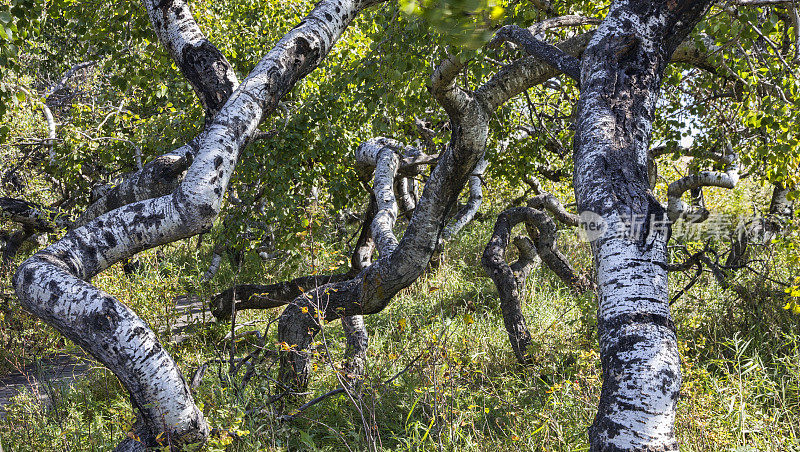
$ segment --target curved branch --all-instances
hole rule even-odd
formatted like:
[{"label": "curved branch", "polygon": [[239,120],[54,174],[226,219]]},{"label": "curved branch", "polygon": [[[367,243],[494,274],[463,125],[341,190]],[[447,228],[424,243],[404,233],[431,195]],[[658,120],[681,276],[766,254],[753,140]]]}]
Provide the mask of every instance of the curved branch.
[{"label": "curved branch", "polygon": [[145,0],[144,3],[154,29],[160,41],[194,89],[205,111],[207,125],[222,107],[239,84],[237,77],[231,65],[217,48],[204,36],[194,19],[187,3],[183,0],[162,1],[158,0]]},{"label": "curved branch", "polygon": [[564,15],[543,20],[528,27],[527,30],[534,36],[542,33],[553,28],[570,27],[585,25],[595,25],[599,24],[603,21],[598,18],[589,17],[577,15]]},{"label": "curved branch", "polygon": [[453,69],[454,59],[445,62],[446,69],[434,72],[431,84],[433,94],[450,115],[452,133],[451,140],[432,171],[402,239],[392,253],[382,256],[353,279],[320,287],[291,303],[281,316],[278,329],[279,340],[296,347],[281,356],[281,371],[280,380],[283,384],[304,387],[309,379],[309,357],[307,349],[320,327],[318,320],[328,321],[344,316],[376,313],[386,307],[394,295],[417,279],[425,270],[434,252],[444,225],[444,219],[454,204],[478,161],[483,157],[488,131],[489,112],[485,108],[486,102],[475,94],[456,88],[453,81],[458,71]]},{"label": "curved branch", "polygon": [[[530,88],[546,81],[560,74],[559,70],[548,64],[534,57],[522,57],[505,66],[499,71],[477,91],[488,101],[491,109],[495,109],[517,95]],[[561,42],[555,45],[559,50],[576,58],[580,58],[583,52],[592,36],[593,32],[587,32]]]},{"label": "curved branch", "polygon": [[566,53],[557,47],[545,42],[536,39],[531,31],[520,27],[516,25],[507,25],[500,28],[496,33],[489,45],[493,45],[503,41],[508,41],[524,48],[528,54],[546,63],[567,75],[575,81],[580,82],[580,61],[575,57]]},{"label": "curved branch", "polygon": [[470,195],[466,205],[459,211],[450,223],[444,230],[440,241],[440,245],[451,240],[468,224],[473,220],[479,209],[482,203],[483,198],[482,185],[483,184],[482,177],[488,165],[487,159],[481,159],[477,164],[469,179],[469,191]]},{"label": "curved branch", "polygon": [[230,318],[232,311],[232,302],[236,300],[236,310],[259,309],[270,309],[288,304],[308,291],[312,291],[318,287],[329,283],[343,281],[353,277],[349,272],[342,274],[303,276],[290,280],[266,285],[260,284],[242,284],[229,288],[213,297],[211,303],[212,314],[219,320],[225,320]]},{"label": "curved branch", "polygon": [[35,230],[52,232],[58,229],[69,228],[72,224],[72,219],[66,214],[55,209],[47,207],[37,203],[11,198],[0,197],[0,218],[7,219],[24,225]]},{"label": "curved branch", "polygon": [[398,201],[400,211],[406,218],[410,220],[417,201],[417,180],[411,177],[404,177],[395,179],[395,190],[399,196]]},{"label": "curved branch", "polygon": [[442,62],[434,71],[428,85],[428,89],[436,100],[445,110],[451,118],[460,116],[470,102],[470,98],[469,94],[455,83],[455,79],[465,66],[465,62],[461,61],[458,55],[453,56],[451,55]]},{"label": "curved branch", "polygon": [[66,85],[72,77],[76,73],[80,70],[96,65],[97,61],[88,61],[73,65],[70,69],[66,71],[60,80],[48,90],[44,97],[45,97],[46,101],[53,95],[59,92],[64,89]]},{"label": "curved branch", "polygon": [[60,240],[23,263],[13,278],[15,290],[23,306],[84,348],[114,372],[132,396],[134,405],[141,411],[146,441],[152,444],[156,435],[163,431],[177,447],[184,443],[201,441],[208,436],[208,428],[201,411],[195,405],[189,388],[178,367],[146,324],[128,307],[86,282],[111,265],[140,251],[206,231],[217,215],[239,153],[254,135],[261,120],[274,111],[280,98],[320,63],[359,11],[376,2],[367,0],[357,1],[327,0],[319,3],[304,21],[284,36],[258,64],[215,117],[198,142],[199,147],[183,181],[170,195],[138,202],[105,214],[68,233]]},{"label": "curved branch", "polygon": [[529,176],[526,180],[533,190],[536,196],[527,202],[528,207],[536,209],[545,209],[551,213],[555,219],[564,224],[575,227],[580,224],[580,218],[578,215],[568,212],[559,199],[550,193],[543,190],[539,181],[535,177]]},{"label": "curved branch", "polygon": [[[528,348],[531,343],[531,336],[521,309],[520,296],[524,279],[518,278],[512,268],[505,260],[505,253],[509,243],[513,227],[524,219],[519,216],[515,216],[509,211],[505,211],[498,216],[493,233],[482,255],[481,263],[495,284],[500,295],[502,313],[505,326],[515,355],[520,363],[530,363]],[[512,265],[523,268],[526,266],[518,261]],[[528,256],[528,262],[534,260]]]},{"label": "curved branch", "polygon": [[109,189],[96,201],[89,206],[75,223],[76,227],[83,226],[105,213],[132,203],[166,196],[175,191],[181,183],[182,176],[191,164],[199,148],[199,143],[203,141],[206,134],[202,133],[200,137],[185,145],[169,153],[155,158],[143,166],[143,168],[125,179],[119,184]]},{"label": "curved branch", "polygon": [[372,237],[381,256],[389,256],[397,246],[398,242],[393,230],[398,214],[398,206],[394,191],[394,183],[399,164],[398,152],[405,147],[395,140],[380,137],[371,139],[361,144],[356,151],[356,161],[363,166],[374,166],[373,196],[376,201],[377,210],[371,225]]},{"label": "curved branch", "polygon": [[55,162],[55,151],[53,145],[57,137],[56,132],[56,124],[51,110],[47,104],[47,94],[43,99],[33,95],[29,90],[22,86],[17,85],[16,88],[23,92],[26,96],[32,100],[35,99],[41,109],[46,121],[48,133],[48,137],[46,140],[42,140],[49,148],[49,160],[51,164]]},{"label": "curved branch", "polygon": [[[502,212],[496,221],[494,231],[483,253],[481,262],[498,289],[505,326],[515,355],[520,363],[524,364],[530,361],[527,350],[531,340],[531,336],[526,326],[520,303],[520,296],[530,267],[533,263],[536,252],[544,263],[563,281],[579,293],[589,288],[589,284],[584,278],[577,276],[569,262],[556,248],[556,226],[552,219],[544,212],[530,207],[515,207]],[[505,261],[505,254],[513,228],[524,221],[537,252],[529,248],[530,239],[517,237],[515,244],[520,251],[520,260],[510,265]]]},{"label": "curved branch", "polygon": [[[496,108],[522,92],[534,86],[543,83],[561,73],[556,68],[533,57],[523,57],[505,66],[477,91],[487,99],[491,108]],[[712,71],[716,71],[719,65],[730,71],[724,63],[715,63],[711,58],[714,52],[703,52],[691,42],[685,41],[678,46],[671,59],[671,63],[684,63]],[[567,39],[555,45],[558,50],[572,57],[581,58],[595,31],[590,31]],[[529,27],[530,31],[534,27]]]},{"label": "curved branch", "polygon": [[[207,127],[240,83],[230,64],[221,53],[203,34],[194,20],[187,3],[182,0],[167,1],[145,0],[145,6],[157,36],[193,88],[204,109]],[[88,208],[77,224],[83,225],[106,212],[134,202],[165,196],[173,192],[181,182],[181,177],[199,149],[199,144],[205,140],[205,132],[188,144],[156,158],[145,165],[141,165],[141,151],[137,148],[137,163],[139,170],[122,183],[113,188],[104,196]]]},{"label": "curved branch", "polygon": [[0,239],[4,244],[0,249],[2,249],[2,256],[0,259],[0,275],[4,275],[9,268],[8,266],[24,242],[35,237],[35,233],[31,228],[23,226],[22,229],[10,234],[5,231],[0,231]]},{"label": "curved branch", "polygon": [[688,190],[697,189],[707,186],[714,186],[724,188],[733,189],[738,181],[739,177],[739,165],[738,154],[734,152],[728,144],[726,155],[720,158],[720,162],[726,164],[725,172],[709,171],[702,171],[695,174],[691,174],[669,184],[667,193],[668,197],[668,214],[670,221],[675,221],[688,215],[698,215],[702,216],[701,212],[691,212],[688,206],[681,200],[681,196]]}]

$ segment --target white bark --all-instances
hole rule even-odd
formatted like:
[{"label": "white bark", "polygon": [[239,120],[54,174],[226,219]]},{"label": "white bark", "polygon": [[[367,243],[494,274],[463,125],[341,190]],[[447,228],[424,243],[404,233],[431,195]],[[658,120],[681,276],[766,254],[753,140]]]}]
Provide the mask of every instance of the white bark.
[{"label": "white bark", "polygon": [[387,256],[394,252],[398,242],[393,230],[398,214],[398,207],[394,187],[400,159],[398,154],[401,149],[405,149],[404,145],[393,139],[380,137],[371,139],[361,144],[356,151],[356,161],[363,167],[374,167],[373,192],[377,206],[377,211],[371,225],[371,232],[380,256]]},{"label": "white bark", "polygon": [[662,228],[652,227],[651,221],[664,221],[666,213],[650,192],[647,169],[650,134],[663,71],[676,48],[706,10],[707,1],[641,2],[622,0],[613,3],[605,20],[595,32],[583,55],[581,74],[581,92],[576,123],[575,148],[575,189],[579,212],[592,212],[602,218],[608,228],[606,234],[592,242],[599,294],[598,325],[603,374],[603,386],[597,415],[590,431],[591,451],[630,451],[637,450],[664,451],[677,449],[674,428],[675,409],[681,382],[677,341],[667,299],[666,234]]},{"label": "white bark", "polygon": [[239,82],[233,69],[223,55],[208,41],[199,28],[192,15],[188,4],[183,0],[174,0],[167,2],[156,0],[143,0],[154,29],[160,40],[187,79],[192,85],[206,112],[206,120],[207,124],[225,103],[230,95],[238,86]]},{"label": "white bark", "polygon": [[[187,3],[182,0],[167,2],[144,0],[152,24],[160,41],[190,83],[204,108],[207,126],[240,83],[229,62],[205,37],[194,20]],[[86,210],[76,224],[83,225],[104,213],[127,204],[170,194],[176,189],[185,171],[199,150],[199,143],[207,139],[205,130],[189,143],[142,165],[140,151],[137,146],[136,160],[139,171],[109,191]]]},{"label": "white bark", "polygon": [[726,154],[718,160],[726,165],[725,172],[711,171],[702,171],[695,174],[691,174],[669,184],[667,193],[668,197],[668,214],[671,221],[676,221],[693,213],[687,204],[681,200],[682,195],[687,191],[708,186],[712,186],[730,189],[734,189],[739,179],[739,165],[738,154],[728,148]]},{"label": "white bark", "polygon": [[222,258],[221,254],[217,253],[216,250],[212,253],[211,261],[208,268],[204,274],[201,279],[202,282],[207,282],[211,280],[216,274],[219,270],[221,264]]},{"label": "white bark", "polygon": [[41,107],[47,123],[48,135],[48,145],[50,149],[49,154],[50,164],[55,164],[55,149],[54,144],[56,137],[56,126],[54,118],[50,109],[46,104],[46,102],[42,102]]},{"label": "white bark", "polygon": [[69,81],[78,71],[94,65],[98,62],[94,61],[89,61],[87,62],[79,63],[74,65],[68,70],[64,74],[60,80],[47,91],[45,98],[46,99],[64,89]]},{"label": "white bark", "polygon": [[478,162],[469,179],[468,185],[469,189],[469,198],[466,205],[459,211],[449,225],[443,231],[440,245],[445,242],[452,240],[463,228],[472,221],[480,208],[483,198],[482,184],[483,185],[482,177],[488,165],[488,161],[484,158]]},{"label": "white bark", "polygon": [[187,384],[173,360],[160,345],[154,333],[129,309],[117,300],[88,283],[91,278],[111,265],[140,251],[208,230],[217,214],[240,151],[254,135],[261,120],[274,111],[280,98],[320,63],[357,13],[375,1],[328,0],[319,3],[304,21],[284,36],[259,63],[218,112],[198,143],[198,149],[184,179],[172,194],[131,204],[103,215],[79,228],[72,230],[60,240],[23,263],[14,276],[15,289],[22,305],[84,348],[113,371],[131,393],[135,404],[143,413],[144,429],[151,441],[159,432],[166,431],[175,444],[203,440],[209,432],[202,414],[195,406]]},{"label": "white bark", "polygon": [[412,177],[405,177],[395,181],[395,187],[398,197],[399,208],[404,215],[410,220],[411,216],[416,205],[418,195],[417,194],[417,181]]}]

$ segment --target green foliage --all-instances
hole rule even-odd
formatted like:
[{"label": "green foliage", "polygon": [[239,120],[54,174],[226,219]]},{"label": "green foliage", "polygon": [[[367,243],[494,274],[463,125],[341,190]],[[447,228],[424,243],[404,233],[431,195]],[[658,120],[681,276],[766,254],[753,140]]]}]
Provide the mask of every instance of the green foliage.
[{"label": "green foliage", "polygon": [[[21,46],[39,31],[39,22],[38,17],[41,12],[41,5],[33,0],[5,0],[0,2],[0,80],[5,80],[11,76],[12,71],[17,70],[20,65],[19,55]],[[19,94],[9,87],[0,83],[0,121],[8,109],[8,97]],[[6,137],[9,131],[4,125],[0,130],[0,142]]]},{"label": "green foliage", "polygon": [[[152,325],[187,375],[209,360],[214,359],[194,397],[213,427],[238,433],[239,440],[224,434],[211,440],[203,450],[334,450],[367,448],[366,431],[375,421],[383,450],[443,449],[448,450],[582,450],[587,447],[585,430],[594,417],[601,379],[592,296],[577,298],[548,270],[536,269],[529,279],[523,308],[534,338],[533,365],[519,368],[514,359],[503,326],[495,288],[477,264],[492,227],[494,217],[514,188],[491,178],[482,220],[469,226],[446,253],[442,268],[421,278],[379,315],[366,317],[371,336],[367,377],[360,406],[368,422],[365,428],[358,410],[345,395],[330,398],[304,412],[292,423],[277,422],[278,406],[266,403],[274,391],[276,364],[269,359],[261,363],[249,385],[239,392],[228,375],[229,324],[199,323],[182,344],[170,342],[175,313],[170,307],[172,297],[192,292],[204,299],[235,282],[271,282],[341,267],[341,236],[334,234],[336,219],[314,210],[305,211],[307,234],[302,236],[303,252],[291,258],[263,262],[249,253],[239,271],[226,262],[210,288],[199,281],[211,242],[198,250],[193,239],[141,254],[144,272],[127,277],[117,265],[97,278],[100,287],[123,298]],[[800,322],[784,309],[770,282],[754,275],[741,282],[751,290],[745,294],[724,293],[704,274],[703,279],[673,305],[680,343],[684,381],[678,414],[678,436],[685,451],[715,451],[749,447],[758,450],[791,450],[799,446],[796,425],[800,424]],[[54,408],[46,408],[23,396],[17,399],[0,425],[3,447],[17,451],[54,450],[107,450],[123,438],[133,422],[127,396],[112,375],[98,367],[84,380],[60,391]],[[338,322],[331,322],[315,345],[311,389],[315,396],[336,387],[338,367],[343,355],[344,339]],[[241,358],[260,346],[250,331],[266,332],[266,348],[277,350],[274,321],[280,310],[240,312],[236,355]],[[590,269],[589,248],[568,229],[561,232],[560,249],[579,269]],[[62,342],[42,342],[56,335],[39,321],[25,320],[31,323],[24,342],[46,345],[38,354],[71,348]],[[4,332],[22,316],[16,304],[0,323]],[[772,263],[781,279],[794,268],[778,256]],[[673,293],[686,283],[684,275],[672,275]],[[312,396],[284,405],[287,413]]]},{"label": "green foliage", "polygon": [[502,18],[505,10],[501,2],[494,0],[402,0],[400,4],[401,10],[407,14],[422,17],[431,28],[441,35],[443,43],[474,50],[482,46],[491,38],[493,25]]},{"label": "green foliage", "polygon": [[[200,248],[187,241],[141,254],[144,272],[126,277],[117,265],[94,282],[127,303],[153,327],[187,374],[209,360],[228,355],[230,324],[198,324],[185,342],[172,344],[173,297],[191,292],[204,299],[236,282],[276,282],[303,274],[343,271],[348,260],[346,241],[357,231],[340,216],[344,209],[361,212],[367,199],[353,168],[353,149],[364,139],[383,134],[411,143],[418,139],[417,118],[440,132],[434,139],[435,152],[447,141],[446,117],[425,89],[432,69],[450,51],[470,61],[459,83],[474,89],[522,53],[504,49],[488,51],[481,47],[495,28],[507,22],[527,26],[549,15],[529,2],[477,0],[408,0],[371,9],[357,18],[322,65],[286,96],[276,114],[261,126],[275,134],[248,147],[240,157],[230,191],[239,202],[229,202],[212,235]],[[444,266],[399,295],[385,312],[367,319],[372,338],[362,409],[376,422],[384,449],[586,450],[586,427],[592,422],[600,386],[594,298],[574,296],[547,271],[536,270],[528,284],[525,311],[535,338],[532,367],[518,368],[511,354],[491,281],[482,274],[478,260],[496,214],[521,192],[522,177],[561,169],[566,180],[546,187],[566,203],[572,202],[572,124],[578,88],[563,76],[504,105],[492,120],[488,149],[490,162],[483,222],[471,225],[447,253]],[[23,169],[28,199],[52,203],[63,197],[67,211],[79,212],[87,205],[90,188],[135,170],[132,142],[142,149],[144,161],[184,144],[202,128],[203,114],[191,90],[159,44],[139,3],[104,0],[0,1],[0,160]],[[678,433],[685,451],[799,448],[800,405],[798,303],[800,256],[796,227],[754,257],[770,264],[769,278],[756,275],[736,280],[745,290],[721,292],[707,274],[674,304],[686,382],[679,408]],[[798,183],[798,80],[768,43],[784,44],[791,31],[780,9],[742,9],[733,15],[715,8],[692,37],[699,48],[718,47],[711,56],[717,72],[669,66],[653,132],[654,143],[680,144],[692,136],[695,165],[714,167],[704,151],[719,151],[726,138],[741,154],[748,180],[738,191],[708,190],[705,198],[711,210],[739,216],[763,210],[769,182]],[[239,434],[240,441],[225,435],[212,439],[205,450],[272,450],[366,448],[368,425],[347,397],[331,398],[290,424],[277,423],[271,404],[275,363],[264,362],[246,390],[236,391],[225,362],[214,362],[195,396],[212,425]],[[121,440],[133,422],[127,397],[114,376],[95,368],[88,379],[62,391],[52,409],[20,396],[0,424],[0,441],[23,450],[108,450]],[[243,78],[269,48],[313,7],[313,1],[191,1],[196,21]],[[5,273],[0,294],[0,370],[22,367],[51,352],[75,350],[57,333],[21,310],[6,291],[10,275]],[[33,151],[7,142],[45,137],[38,99],[20,95],[19,87],[42,94],[74,64],[92,60],[99,62],[74,80],[53,112],[59,124],[53,164],[44,148]],[[334,387],[343,342],[339,326],[327,326],[316,351],[312,390],[317,394]],[[273,322],[278,312],[242,313],[238,357],[256,348],[247,331],[268,329],[266,347],[277,349]],[[217,238],[244,255],[241,266],[227,262],[211,284],[199,282]],[[552,1],[554,13],[602,16],[608,2]],[[567,229],[560,236],[562,252],[583,269],[590,268],[590,253]],[[657,196],[687,169],[677,156],[662,161]],[[543,39],[555,43],[588,28],[549,30]],[[253,251],[268,241],[280,258],[262,262]],[[670,283],[674,293],[688,283],[688,276],[674,275]],[[534,131],[527,139],[514,136],[523,126]],[[418,361],[390,383],[385,383],[419,356]]]}]

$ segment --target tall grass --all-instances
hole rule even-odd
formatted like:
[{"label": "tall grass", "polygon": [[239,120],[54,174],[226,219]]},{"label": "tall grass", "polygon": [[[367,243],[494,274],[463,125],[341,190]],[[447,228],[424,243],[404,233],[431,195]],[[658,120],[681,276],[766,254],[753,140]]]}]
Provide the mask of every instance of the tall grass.
[{"label": "tall grass", "polygon": [[[130,305],[162,335],[162,340],[189,378],[203,362],[209,367],[195,395],[212,426],[239,433],[237,441],[223,435],[202,446],[208,451],[297,450],[507,450],[588,451],[586,432],[596,410],[601,381],[594,320],[596,304],[592,295],[575,296],[546,269],[536,269],[528,282],[524,310],[534,338],[533,363],[525,368],[516,363],[503,327],[496,290],[480,268],[479,258],[493,226],[494,210],[468,227],[447,250],[442,265],[397,295],[385,311],[367,318],[370,340],[367,375],[359,398],[339,394],[303,411],[292,422],[278,422],[279,413],[292,413],[302,403],[337,386],[344,341],[338,321],[325,326],[313,348],[315,357],[309,394],[296,400],[270,404],[277,367],[273,360],[262,360],[248,386],[237,390],[242,372],[232,378],[228,372],[229,323],[200,323],[183,343],[170,343],[173,297],[190,293],[208,301],[211,294],[235,282],[268,282],[340,266],[347,254],[324,231],[304,242],[304,252],[266,263],[248,254],[240,269],[226,264],[210,285],[199,282],[212,245],[186,241],[141,254],[143,271],[128,277],[118,265],[97,277],[94,282]],[[800,321],[782,308],[784,301],[769,282],[753,274],[737,282],[745,289],[724,291],[705,273],[673,306],[678,331],[684,379],[676,428],[683,451],[800,451]],[[0,440],[5,451],[98,451],[111,449],[124,437],[134,421],[126,393],[111,373],[99,366],[71,386],[54,390],[53,405],[41,405],[28,393],[17,397],[0,423]],[[74,347],[39,321],[25,315],[15,303],[5,303],[0,324],[0,336],[7,345],[0,352],[3,369],[19,367],[56,351],[75,351]],[[248,330],[264,333],[263,345],[277,350],[274,320],[279,312],[247,311],[238,315],[237,355],[243,357],[261,342]],[[562,234],[562,250],[586,271],[590,261],[589,249],[566,230]],[[678,274],[670,277],[673,293],[686,284],[688,276]],[[790,275],[785,262],[774,262],[773,267]],[[323,218],[320,232],[335,220]]]}]

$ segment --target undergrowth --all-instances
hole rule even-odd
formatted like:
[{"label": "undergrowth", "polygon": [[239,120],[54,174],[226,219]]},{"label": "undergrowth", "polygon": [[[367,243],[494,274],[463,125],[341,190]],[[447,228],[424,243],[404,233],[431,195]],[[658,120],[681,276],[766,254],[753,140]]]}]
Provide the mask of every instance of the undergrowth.
[{"label": "undergrowth", "polygon": [[[210,284],[200,283],[212,245],[207,239],[198,248],[196,238],[141,253],[142,271],[126,276],[118,263],[93,281],[131,306],[152,326],[189,379],[204,363],[208,367],[194,396],[212,426],[227,431],[202,447],[206,451],[301,450],[509,450],[588,451],[587,435],[599,398],[601,375],[595,328],[596,303],[592,295],[576,296],[546,269],[535,269],[527,284],[524,311],[534,338],[531,366],[517,365],[503,327],[497,293],[490,279],[482,271],[479,260],[501,202],[488,202],[481,218],[466,228],[459,239],[448,245],[442,264],[396,296],[385,312],[365,318],[370,334],[367,375],[360,395],[337,394],[301,412],[290,422],[278,421],[279,414],[294,414],[300,404],[339,386],[337,375],[343,354],[343,335],[338,320],[327,324],[314,345],[315,357],[309,395],[270,404],[278,368],[273,358],[261,360],[248,384],[241,389],[242,373],[230,374],[231,322],[215,322],[209,317],[179,334],[186,339],[175,343],[173,298],[188,294],[207,302],[212,294],[235,283],[277,281],[304,274],[342,270],[348,258],[340,237],[324,234],[335,220],[315,210],[318,227],[302,238],[302,250],[265,262],[250,252],[236,269],[227,262]],[[682,451],[794,451],[800,448],[800,319],[785,309],[781,288],[758,274],[743,272],[738,279],[740,290],[722,290],[707,272],[673,304],[682,360],[683,385],[679,401],[677,431]],[[70,386],[52,386],[52,404],[40,404],[35,394],[23,393],[13,399],[0,423],[0,440],[5,451],[109,451],[124,438],[135,420],[125,391],[111,373],[99,365]],[[5,374],[57,352],[79,353],[78,349],[46,325],[25,313],[10,295],[2,301],[0,367]],[[278,310],[239,312],[234,344],[241,359],[259,344],[272,351],[279,349],[275,335]],[[589,249],[569,229],[561,232],[562,251],[585,272],[590,268]],[[791,280],[793,270],[773,252],[773,276]],[[673,295],[686,285],[692,275],[672,274],[670,284]],[[261,343],[254,331],[264,335]]]}]

